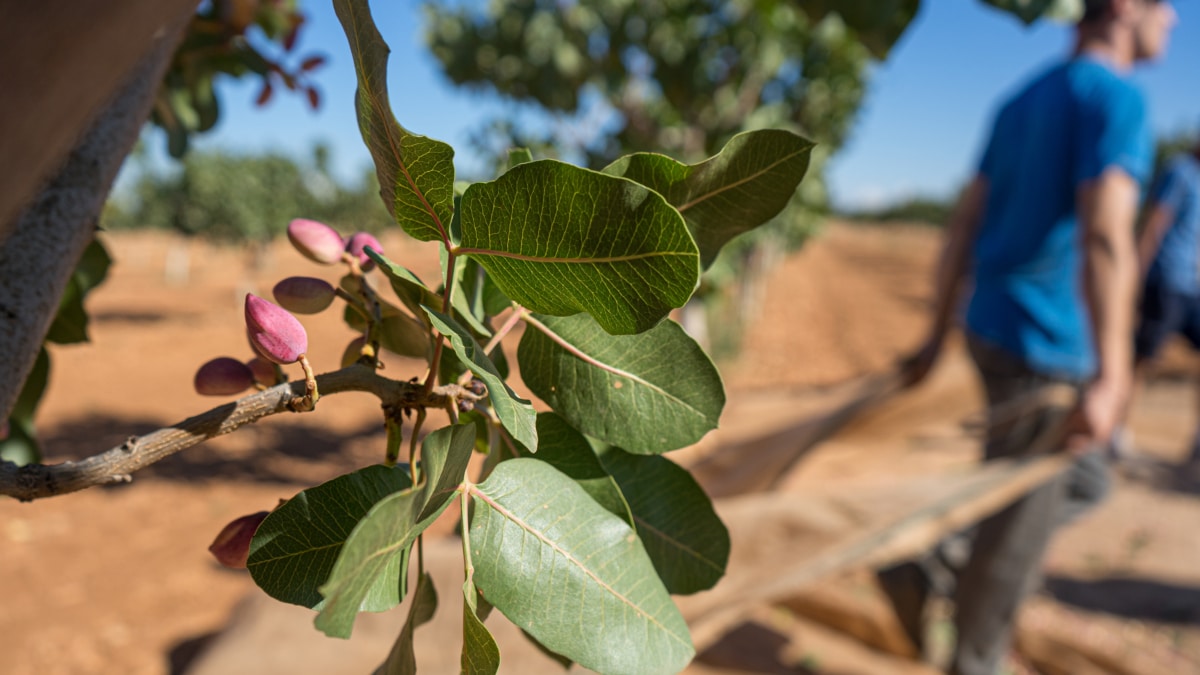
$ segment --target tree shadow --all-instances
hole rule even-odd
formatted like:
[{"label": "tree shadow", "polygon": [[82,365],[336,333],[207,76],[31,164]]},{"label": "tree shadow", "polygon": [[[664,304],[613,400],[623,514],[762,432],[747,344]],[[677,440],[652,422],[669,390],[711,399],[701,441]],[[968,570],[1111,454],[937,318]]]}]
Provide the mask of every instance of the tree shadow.
[{"label": "tree shadow", "polygon": [[697,656],[696,661],[705,665],[751,673],[762,673],[768,675],[814,675],[814,671],[799,665],[790,665],[782,661],[781,653],[789,641],[787,637],[756,622],[746,622],[725,635],[722,639]]},{"label": "tree shadow", "polygon": [[1165,583],[1147,579],[1120,577],[1112,577],[1088,581],[1059,576],[1053,576],[1046,579],[1044,585],[1045,591],[1060,602],[1086,610],[1106,613],[1133,619],[1175,624],[1200,624],[1200,588]]},{"label": "tree shadow", "polygon": [[[382,424],[373,422],[351,430],[331,430],[318,424],[289,418],[286,423],[270,424],[261,422],[243,427],[235,433],[215,438],[177,453],[138,471],[136,477],[188,482],[219,480],[279,484],[312,484],[383,460],[386,435]],[[163,427],[160,422],[147,419],[131,419],[91,415],[55,426],[41,437],[46,463],[80,458],[118,446],[132,437],[145,435]],[[121,489],[119,484],[107,489]]]}]

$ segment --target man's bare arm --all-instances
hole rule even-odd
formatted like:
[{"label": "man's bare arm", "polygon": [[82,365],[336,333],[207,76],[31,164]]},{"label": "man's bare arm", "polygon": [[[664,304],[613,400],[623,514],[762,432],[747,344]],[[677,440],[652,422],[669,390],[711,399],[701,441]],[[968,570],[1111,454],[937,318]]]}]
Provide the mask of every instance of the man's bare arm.
[{"label": "man's bare arm", "polygon": [[1091,442],[1107,442],[1119,420],[1132,385],[1133,365],[1132,335],[1134,328],[1134,310],[1139,278],[1139,268],[1134,229],[1139,193],[1137,181],[1120,168],[1110,168],[1096,179],[1081,186],[1077,192],[1077,210],[1084,240],[1084,288],[1098,361],[1097,377],[1085,392],[1080,408],[1072,444],[1076,448]]}]

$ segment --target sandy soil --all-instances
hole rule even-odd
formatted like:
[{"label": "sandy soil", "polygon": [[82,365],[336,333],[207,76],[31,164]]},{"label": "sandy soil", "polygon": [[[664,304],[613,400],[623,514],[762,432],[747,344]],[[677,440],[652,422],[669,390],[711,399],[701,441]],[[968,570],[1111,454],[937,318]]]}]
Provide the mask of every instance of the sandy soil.
[{"label": "sandy soil", "polygon": [[[196,651],[197,639],[221,629],[240,599],[255,590],[247,575],[217,568],[204,549],[225,521],[267,507],[307,486],[380,459],[383,443],[378,407],[368,396],[348,394],[324,399],[316,413],[298,418],[272,418],[146,469],[130,484],[26,504],[0,503],[0,674],[173,673]],[[153,234],[119,235],[106,239],[116,261],[111,279],[90,298],[92,344],[53,349],[52,380],[38,423],[51,462],[86,455],[201,411],[215,403],[192,392],[194,368],[215,355],[249,357],[243,336],[240,298],[247,290],[266,295],[276,279],[296,273],[336,279],[280,243],[252,270],[242,253]],[[723,425],[745,434],[814,413],[830,385],[886,369],[920,340],[938,234],[923,228],[834,225],[822,237],[778,266],[764,282],[764,314],[749,327],[742,355],[722,367],[731,393]],[[1119,481],[1113,497],[1095,514],[1060,535],[1047,562],[1051,593],[1031,605],[1031,619],[1086,630],[1170,664],[1168,672],[1200,672],[1200,543],[1194,535],[1200,500],[1171,480],[1164,465],[1182,459],[1195,420],[1188,378],[1195,366],[1191,356],[1175,348],[1139,402],[1132,425],[1139,448],[1155,461]],[[787,489],[854,494],[946,465],[969,463],[964,425],[978,409],[970,371],[960,353],[952,353],[934,376],[938,385],[889,405],[823,446],[789,476]],[[790,625],[792,661],[779,671],[736,661],[757,648],[716,652],[696,672],[873,672],[859,643],[802,621]],[[317,370],[333,369],[352,334],[339,321],[305,318]],[[436,250],[394,238],[383,241],[388,253],[428,280],[436,276]],[[389,360],[389,375],[421,375],[418,363]],[[186,251],[191,265],[186,282],[165,267]]]}]

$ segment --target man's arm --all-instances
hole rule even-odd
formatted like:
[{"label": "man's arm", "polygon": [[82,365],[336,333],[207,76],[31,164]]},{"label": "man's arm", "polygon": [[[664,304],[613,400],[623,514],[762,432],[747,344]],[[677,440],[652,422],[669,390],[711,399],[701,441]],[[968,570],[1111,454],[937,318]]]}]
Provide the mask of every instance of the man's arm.
[{"label": "man's arm", "polygon": [[1115,167],[1106,170],[1097,178],[1082,185],[1077,191],[1077,209],[1084,241],[1084,288],[1098,361],[1096,378],[1085,391],[1075,418],[1069,445],[1079,451],[1096,442],[1107,442],[1120,419],[1132,385],[1133,367],[1132,340],[1135,304],[1139,275],[1137,250],[1133,230],[1139,196],[1138,182],[1123,170]]},{"label": "man's arm", "polygon": [[946,234],[935,277],[935,299],[932,321],[926,341],[921,349],[907,360],[904,370],[904,378],[907,386],[914,386],[924,379],[936,360],[957,308],[962,285],[969,263],[971,251],[986,204],[988,189],[987,179],[980,174],[975,176],[962,192],[946,225]]},{"label": "man's arm", "polygon": [[1162,240],[1174,219],[1175,215],[1174,209],[1169,205],[1160,201],[1153,204],[1148,211],[1140,234],[1137,241],[1137,255],[1139,264],[1140,278],[1144,279],[1159,250]]}]

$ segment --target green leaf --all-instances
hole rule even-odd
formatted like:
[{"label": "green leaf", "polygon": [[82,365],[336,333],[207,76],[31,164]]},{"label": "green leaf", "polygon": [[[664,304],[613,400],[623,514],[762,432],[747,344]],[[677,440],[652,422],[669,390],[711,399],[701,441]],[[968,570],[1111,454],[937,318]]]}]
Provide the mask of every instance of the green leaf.
[{"label": "green leaf", "polygon": [[588,441],[582,434],[573,428],[558,413],[544,412],[537,415],[538,451],[535,455],[520,447],[521,455],[546,462],[578,484],[600,505],[632,526],[633,521],[629,506],[616,481],[603,467]]},{"label": "green leaf", "polygon": [[565,670],[569,670],[573,663],[570,659],[563,656],[549,649],[528,632],[522,629],[521,635],[541,653],[548,658],[558,663]]},{"label": "green leaf", "polygon": [[88,325],[88,316],[83,304],[85,293],[81,290],[79,282],[76,278],[72,276],[65,289],[56,314],[47,332],[45,340],[52,343],[61,344],[72,344],[85,342],[89,340],[87,329]]},{"label": "green leaf", "polygon": [[532,154],[529,148],[510,148],[508,151],[508,168],[510,169],[521,164],[532,162],[533,160]]},{"label": "green leaf", "polygon": [[47,385],[50,372],[50,356],[44,345],[39,351],[32,368],[24,383],[10,414],[10,419],[26,420],[31,424]]},{"label": "green leaf", "polygon": [[[318,609],[323,603],[319,588],[327,579],[347,539],[360,521],[379,501],[392,494],[411,488],[411,481],[404,467],[370,466],[301,492],[275,510],[265,519],[252,540],[247,566],[255,583],[267,593],[278,600]],[[374,612],[389,608],[400,602],[398,588],[380,587],[381,595],[366,595]]]},{"label": "green leaf", "polygon": [[374,675],[415,675],[417,671],[413,640],[413,635],[416,628],[429,622],[433,617],[436,611],[438,600],[432,578],[428,572],[420,576],[406,620],[387,658],[381,666],[374,671]]},{"label": "green leaf", "polygon": [[81,292],[87,293],[99,285],[106,279],[112,260],[106,249],[98,239],[94,239],[85,249],[73,273],[74,278],[78,280]]},{"label": "green leaf", "polygon": [[41,461],[40,447],[35,436],[26,426],[10,423],[8,436],[0,441],[0,460],[10,462],[19,466],[23,466]]},{"label": "green leaf", "polygon": [[400,300],[410,311],[414,316],[424,321],[426,317],[421,309],[422,305],[433,307],[440,307],[442,303],[442,297],[432,291],[414,274],[406,268],[392,261],[369,247],[364,249],[365,253],[376,262],[382,272],[387,276],[392,287]]},{"label": "green leaf", "polygon": [[687,626],[655,572],[642,544],[627,524],[595,503],[576,483],[544,462],[520,458],[500,463],[486,482],[469,488],[475,506],[469,529],[475,582],[489,602],[551,650],[595,671],[606,673],[676,673],[695,655]]},{"label": "green leaf", "polygon": [[326,602],[315,620],[316,627],[329,636],[345,638],[350,636],[357,613],[370,592],[381,583],[380,577],[396,586],[392,572],[399,569],[398,561],[416,539],[444,510],[450,501],[446,500],[441,509],[423,519],[416,518],[424,503],[424,490],[411,488],[388,496],[378,502],[358,523],[347,539],[327,580],[319,589]]},{"label": "green leaf", "polygon": [[699,250],[703,267],[708,269],[724,245],[733,238],[766,223],[786,206],[806,173],[813,142],[785,130],[760,130],[738,134],[715,156],[695,165],[687,165],[660,154],[639,153],[620,158],[603,170],[607,174],[625,177],[656,191],[683,214]]},{"label": "green leaf", "polygon": [[[380,299],[382,320],[377,328],[376,334],[382,348],[396,354],[430,361],[430,334],[427,327],[420,321],[408,315],[384,300]],[[360,332],[365,330],[367,323],[365,317],[356,309],[347,304],[343,312],[344,322],[352,329]]]},{"label": "green leaf", "polygon": [[497,643],[478,615],[475,601],[476,591],[474,584],[469,580],[463,584],[464,601],[463,606],[463,646],[461,656],[461,672],[467,675],[494,675],[498,670],[500,662],[500,655]]},{"label": "green leaf", "polygon": [[606,334],[587,316],[560,318],[532,315],[518,348],[518,363],[523,381],[535,394],[565,418],[576,430],[639,454],[658,454],[692,444],[716,427],[726,399],[718,371],[697,343],[677,324],[669,320],[640,335],[614,336]]},{"label": "green leaf", "polygon": [[516,441],[528,448],[537,450],[536,414],[530,402],[519,397],[505,382],[495,366],[467,330],[451,318],[428,308],[424,308],[435,328],[450,339],[454,351],[475,376],[486,384],[492,405],[504,427]]},{"label": "green leaf", "polygon": [[599,461],[619,486],[632,514],[637,532],[664,585],[673,594],[689,594],[712,588],[724,574],[730,551],[730,541],[728,531],[713,509],[711,501],[689,472],[664,457],[632,455],[614,447],[599,453]]},{"label": "green leaf", "polygon": [[381,347],[396,354],[419,359],[430,360],[430,335],[425,326],[415,319],[406,315],[401,314],[384,317],[378,327],[378,334]]},{"label": "green leaf", "polygon": [[40,462],[42,457],[34,422],[36,412],[46,388],[50,372],[50,359],[49,354],[43,344],[16,400],[8,419],[8,435],[0,441],[0,460],[11,462],[19,466]]},{"label": "green leaf", "polygon": [[461,282],[461,291],[467,300],[467,304],[473,314],[481,319],[497,315],[511,307],[512,301],[497,287],[495,283],[487,274],[485,269],[475,260],[468,258],[460,264],[464,266]]},{"label": "green leaf", "polygon": [[348,39],[357,74],[358,84],[355,104],[362,136],[374,159],[383,201],[407,234],[421,241],[437,240],[449,244],[449,225],[453,212],[453,149],[447,144],[411,133],[397,122],[390,107],[387,88],[387,61],[389,50],[372,19],[367,0],[334,0],[334,8]]},{"label": "green leaf", "polygon": [[845,24],[855,31],[859,39],[876,58],[882,59],[887,56],[891,48],[904,32],[919,9],[920,0],[799,0],[798,4],[816,21],[821,19],[830,11],[840,15]]},{"label": "green leaf", "polygon": [[476,429],[474,424],[458,424],[439,429],[429,434],[422,443],[421,467],[425,489],[425,503],[418,517],[420,521],[445,507],[446,503],[453,495],[462,481],[475,444]]},{"label": "green leaf", "polygon": [[518,165],[493,182],[471,184],[462,198],[462,252],[476,258],[507,297],[534,311],[559,316],[588,312],[611,334],[639,333],[659,323],[673,308],[683,306],[699,283],[699,254],[682,218],[660,195],[637,183],[547,159]]}]

